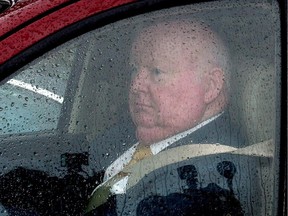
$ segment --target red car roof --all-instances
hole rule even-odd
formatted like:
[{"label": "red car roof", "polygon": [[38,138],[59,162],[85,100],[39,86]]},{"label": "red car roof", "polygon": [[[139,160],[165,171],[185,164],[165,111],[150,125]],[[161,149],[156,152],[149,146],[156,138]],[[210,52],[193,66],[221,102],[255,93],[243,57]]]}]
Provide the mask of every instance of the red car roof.
[{"label": "red car roof", "polygon": [[0,19],[1,27],[0,32],[0,36],[1,36],[16,28],[18,26],[45,12],[62,4],[71,1],[71,0],[39,0],[29,0],[25,1],[22,1],[18,3],[13,7],[2,14],[1,13]]},{"label": "red car roof", "polygon": [[3,63],[35,43],[57,31],[67,26],[97,13],[134,1],[135,0],[82,0],[78,1],[70,0],[34,0],[28,4],[24,4],[18,8],[12,9],[3,14],[0,18],[0,49],[2,54],[0,56],[0,64]]}]

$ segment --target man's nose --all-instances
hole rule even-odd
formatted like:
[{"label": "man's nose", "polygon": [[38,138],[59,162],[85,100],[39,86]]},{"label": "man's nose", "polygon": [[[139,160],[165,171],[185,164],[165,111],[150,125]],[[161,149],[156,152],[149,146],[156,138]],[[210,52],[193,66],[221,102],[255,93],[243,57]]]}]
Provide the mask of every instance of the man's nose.
[{"label": "man's nose", "polygon": [[149,84],[149,72],[147,68],[139,68],[132,78],[131,85],[131,90],[134,92],[144,91],[143,92],[147,91]]}]

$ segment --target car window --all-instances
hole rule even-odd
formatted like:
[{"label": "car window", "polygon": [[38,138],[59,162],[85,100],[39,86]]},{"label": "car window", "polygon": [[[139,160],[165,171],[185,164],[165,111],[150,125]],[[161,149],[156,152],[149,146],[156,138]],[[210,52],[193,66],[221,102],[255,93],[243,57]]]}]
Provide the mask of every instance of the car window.
[{"label": "car window", "polygon": [[[275,215],[277,210],[278,166],[280,143],[279,120],[280,88],[280,39],[278,9],[275,3],[264,1],[220,1],[180,6],[147,13],[121,20],[83,34],[55,48],[29,63],[0,84],[0,135],[2,143],[3,171],[4,192],[12,195],[3,196],[0,201],[7,210],[13,213],[25,211],[37,215],[76,215],[85,211],[90,214],[123,215],[175,215],[180,211],[187,215],[192,212],[196,215]],[[93,18],[77,23],[79,29],[94,25]],[[26,199],[27,191],[36,194],[32,201]],[[18,203],[13,199],[14,195],[20,197]],[[53,208],[45,206],[48,201]],[[109,197],[99,193],[104,191]],[[5,146],[12,146],[11,151]],[[138,155],[140,149],[145,151]],[[18,191],[13,190],[17,185]]]},{"label": "car window", "polygon": [[2,95],[1,100],[0,116],[1,120],[0,131],[0,135],[34,132],[57,129],[64,100],[66,87],[68,82],[75,56],[75,47],[71,46],[62,49],[58,49],[47,54],[40,59],[33,62],[28,65],[23,69],[18,72],[18,74],[2,84],[0,90]]}]

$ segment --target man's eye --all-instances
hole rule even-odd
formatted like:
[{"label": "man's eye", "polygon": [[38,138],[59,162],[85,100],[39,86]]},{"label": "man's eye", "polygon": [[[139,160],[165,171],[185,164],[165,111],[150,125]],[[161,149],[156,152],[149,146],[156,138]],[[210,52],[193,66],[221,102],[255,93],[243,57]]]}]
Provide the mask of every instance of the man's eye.
[{"label": "man's eye", "polygon": [[152,70],[152,74],[154,75],[158,75],[157,76],[162,74],[162,71],[156,68]]},{"label": "man's eye", "polygon": [[151,71],[152,79],[156,82],[162,82],[165,80],[165,76],[166,77],[164,72],[163,71],[156,68],[152,70]]}]

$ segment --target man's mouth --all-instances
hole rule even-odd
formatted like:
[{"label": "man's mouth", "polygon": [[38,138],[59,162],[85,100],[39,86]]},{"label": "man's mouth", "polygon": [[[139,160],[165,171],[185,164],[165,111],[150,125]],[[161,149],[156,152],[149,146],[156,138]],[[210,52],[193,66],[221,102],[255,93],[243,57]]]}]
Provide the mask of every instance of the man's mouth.
[{"label": "man's mouth", "polygon": [[149,108],[153,108],[152,107],[150,104],[141,102],[135,102],[133,104],[135,109],[136,107],[136,110],[144,110]]}]

